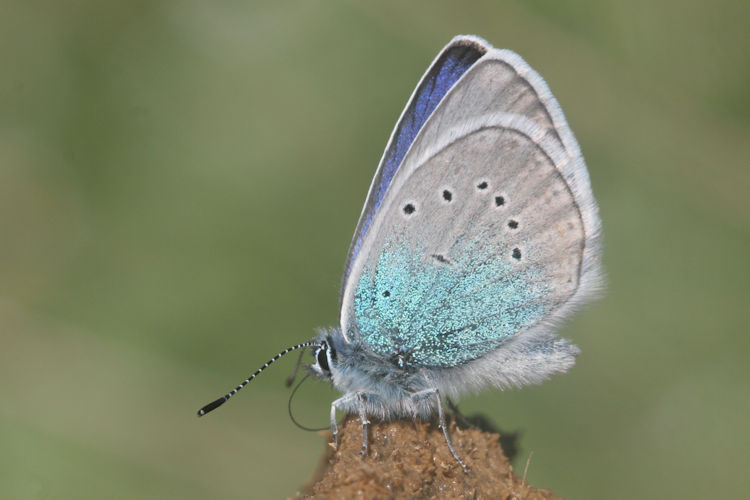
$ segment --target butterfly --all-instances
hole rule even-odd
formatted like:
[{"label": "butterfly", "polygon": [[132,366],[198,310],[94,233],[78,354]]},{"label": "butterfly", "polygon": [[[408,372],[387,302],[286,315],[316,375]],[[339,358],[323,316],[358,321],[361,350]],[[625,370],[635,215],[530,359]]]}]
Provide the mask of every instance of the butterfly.
[{"label": "butterfly", "polygon": [[448,447],[462,467],[467,468],[450,440],[442,400],[490,387],[502,389],[538,383],[555,374],[568,372],[580,350],[555,332],[556,326],[601,289],[601,223],[581,150],[558,104],[542,77],[513,51],[497,49],[477,36],[457,36],[439,53],[422,78],[397,122],[376,172],[350,246],[341,288],[339,324],[279,353],[234,390],[199,410],[199,417],[220,406],[277,359],[293,350],[311,348],[315,358],[310,370],[344,394],[331,403],[330,423],[335,444],[337,436],[336,410],[359,415],[363,426],[363,454],[366,450],[369,418],[431,417],[436,411]]}]

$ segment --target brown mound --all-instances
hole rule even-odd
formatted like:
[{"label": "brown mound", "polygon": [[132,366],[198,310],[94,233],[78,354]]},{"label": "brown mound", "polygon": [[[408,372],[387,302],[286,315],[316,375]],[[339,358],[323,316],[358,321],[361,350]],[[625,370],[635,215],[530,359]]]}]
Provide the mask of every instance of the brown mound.
[{"label": "brown mound", "polygon": [[470,469],[466,474],[450,453],[441,431],[436,425],[409,421],[375,422],[370,426],[368,454],[364,457],[359,455],[362,436],[360,422],[355,418],[350,418],[340,427],[338,451],[334,451],[331,444],[323,458],[320,469],[298,498],[326,499],[331,498],[385,499],[394,498],[434,499],[467,498],[508,500],[523,499],[533,500],[558,498],[548,490],[534,489],[515,474],[500,445],[499,435],[474,429],[462,429],[450,424],[452,440],[457,451]]}]

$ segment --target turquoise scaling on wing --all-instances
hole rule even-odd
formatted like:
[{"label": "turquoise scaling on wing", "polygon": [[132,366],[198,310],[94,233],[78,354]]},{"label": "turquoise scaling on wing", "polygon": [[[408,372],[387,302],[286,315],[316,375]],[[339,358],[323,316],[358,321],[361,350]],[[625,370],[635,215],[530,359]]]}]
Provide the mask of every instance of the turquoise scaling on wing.
[{"label": "turquoise scaling on wing", "polygon": [[546,312],[544,297],[548,292],[533,269],[519,270],[511,263],[502,261],[497,255],[490,257],[473,252],[463,260],[451,261],[403,249],[386,249],[381,253],[374,269],[366,269],[362,272],[355,295],[354,308],[359,337],[376,353],[387,358],[401,356],[401,363],[408,367],[452,367],[478,358],[497,347],[501,343],[542,318]]}]

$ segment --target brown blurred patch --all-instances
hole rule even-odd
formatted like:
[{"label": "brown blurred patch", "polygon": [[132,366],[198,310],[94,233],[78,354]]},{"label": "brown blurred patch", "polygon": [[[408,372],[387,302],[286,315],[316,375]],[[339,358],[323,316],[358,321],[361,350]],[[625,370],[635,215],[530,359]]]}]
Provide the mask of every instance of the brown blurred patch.
[{"label": "brown blurred patch", "polygon": [[340,444],[337,452],[329,447],[314,478],[303,489],[297,498],[348,498],[371,499],[402,498],[434,499],[455,498],[498,499],[504,500],[527,499],[531,500],[560,498],[548,490],[534,489],[517,475],[500,447],[500,435],[475,429],[462,429],[451,422],[451,437],[458,452],[468,465],[470,471],[465,474],[450,453],[440,429],[434,424],[407,421],[375,422],[370,426],[368,453],[366,457],[359,456],[362,435],[359,420],[349,417],[340,430]]}]

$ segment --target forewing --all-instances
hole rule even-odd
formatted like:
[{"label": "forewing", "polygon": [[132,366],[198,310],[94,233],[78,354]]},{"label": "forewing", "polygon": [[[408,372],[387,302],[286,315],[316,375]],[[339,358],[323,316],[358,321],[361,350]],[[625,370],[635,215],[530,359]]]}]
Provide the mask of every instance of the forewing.
[{"label": "forewing", "polygon": [[455,38],[441,51],[423,76],[407,104],[393,131],[374,177],[348,253],[344,277],[344,281],[348,276],[351,264],[359,252],[364,236],[367,232],[389,186],[406,153],[424,124],[446,94],[468,69],[487,51],[489,46],[483,40],[468,36],[460,36]]},{"label": "forewing", "polygon": [[445,132],[478,117],[489,114],[505,113],[523,116],[548,134],[550,141],[556,142],[568,160],[557,166],[583,207],[582,217],[593,247],[598,245],[594,237],[600,232],[596,204],[591,193],[589,178],[576,141],[558,104],[543,79],[516,54],[511,51],[495,49],[485,41],[473,36],[458,36],[445,47],[423,78],[409,102],[391,137],[372,184],[349,251],[342,288],[342,299],[350,277],[350,272],[395,175],[402,170],[401,164],[407,151],[413,156],[423,156],[424,150],[439,141]]}]

